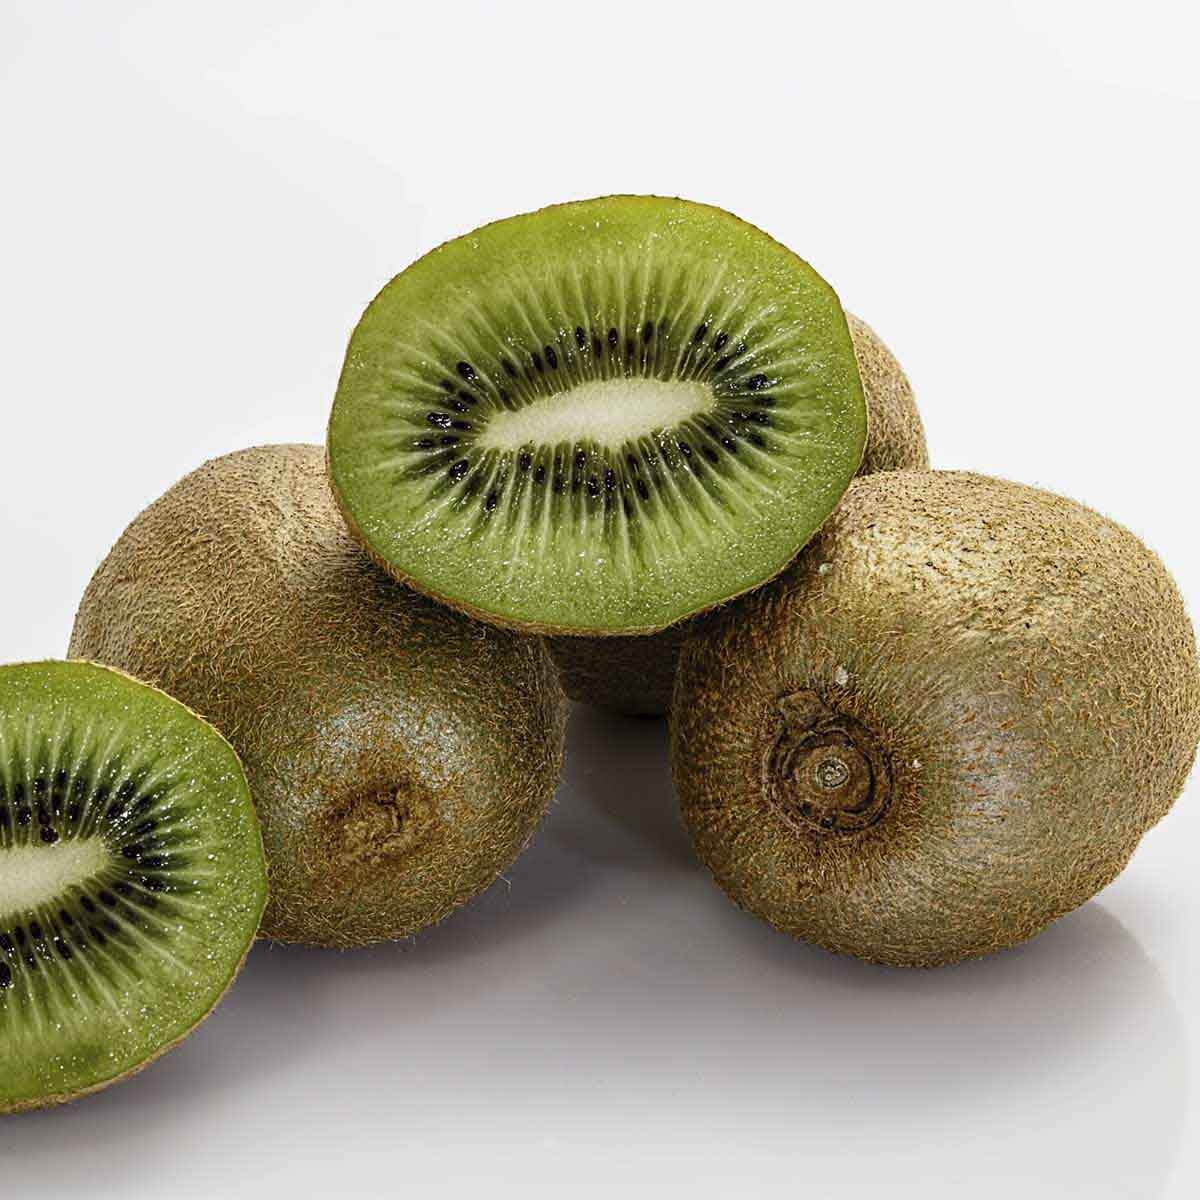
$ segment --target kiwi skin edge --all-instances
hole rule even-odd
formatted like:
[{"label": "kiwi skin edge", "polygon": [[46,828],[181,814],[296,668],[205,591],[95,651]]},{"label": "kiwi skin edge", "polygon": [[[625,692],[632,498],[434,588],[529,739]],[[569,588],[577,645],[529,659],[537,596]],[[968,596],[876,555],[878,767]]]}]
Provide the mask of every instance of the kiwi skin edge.
[{"label": "kiwi skin edge", "polygon": [[[694,618],[648,636],[550,637],[547,642],[560,672],[564,688],[570,699],[631,716],[663,716],[669,711],[678,655],[695,623]],[[847,312],[847,318],[863,383],[868,415],[868,438],[859,476],[904,469],[928,469],[930,462],[924,429],[910,383],[895,356],[867,323]]]},{"label": "kiwi skin edge", "polygon": [[[256,940],[252,938],[240,961],[236,966],[224,988],[211,1005],[192,1025],[175,1039],[165,1044],[133,1068],[108,1080],[103,1080],[80,1090],[46,1096],[8,1106],[0,1106],[0,1116],[14,1115],[62,1106],[98,1093],[135,1077],[185,1041],[208,1019],[224,999],[236,981],[248,958]],[[158,692],[183,708],[188,708],[174,697],[118,668],[99,663],[91,663],[96,666]],[[202,716],[189,709],[194,717],[224,740],[224,736]],[[259,915],[266,905],[265,893]],[[261,849],[261,826],[259,825],[259,843]]]},{"label": "kiwi skin edge", "polygon": [[1165,815],[1188,779],[1200,737],[1200,676],[1195,635],[1177,587],[1157,556],[1124,528],[1080,504],[1021,484],[960,472],[896,472],[856,479],[840,507],[785,576],[697,630],[681,654],[672,715],[672,769],[684,817],[699,856],[734,902],[794,937],[873,962],[899,966],[938,966],[1017,945],[1093,896],[1122,871],[1145,832]]}]

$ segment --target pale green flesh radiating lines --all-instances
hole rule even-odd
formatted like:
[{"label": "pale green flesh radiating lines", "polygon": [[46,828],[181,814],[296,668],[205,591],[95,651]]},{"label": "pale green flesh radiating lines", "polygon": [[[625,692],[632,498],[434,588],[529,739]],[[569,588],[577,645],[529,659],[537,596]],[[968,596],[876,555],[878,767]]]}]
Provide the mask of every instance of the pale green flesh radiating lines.
[{"label": "pale green flesh radiating lines", "polygon": [[[485,253],[488,230],[451,245],[443,290],[424,281],[419,262],[409,298],[405,275],[394,281],[396,314],[387,288],[354,337],[330,427],[333,480],[356,530],[385,563],[437,595],[545,628],[658,627],[758,582],[783,565],[832,507],[859,463],[865,430],[860,387],[840,305],[809,268],[739,222],[731,233],[722,225],[696,255],[664,245],[650,213],[651,235],[594,240],[561,234],[562,253]],[[771,270],[738,259],[745,242]],[[461,284],[453,254],[464,257]]]}]

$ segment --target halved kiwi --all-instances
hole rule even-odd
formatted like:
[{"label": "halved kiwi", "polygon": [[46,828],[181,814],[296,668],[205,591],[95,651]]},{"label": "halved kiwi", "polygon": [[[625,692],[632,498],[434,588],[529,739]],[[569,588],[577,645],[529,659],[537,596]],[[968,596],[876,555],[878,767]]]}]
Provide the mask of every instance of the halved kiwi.
[{"label": "halved kiwi", "polygon": [[624,196],[561,205],[489,225],[430,253],[389,283],[370,306],[351,339],[331,418],[328,451],[333,486],[352,530],[385,569],[445,603],[498,624],[547,632],[608,634],[656,631],[767,581],[784,568],[832,510],[861,463],[866,437],[866,407],[847,320],[835,293],[809,265],[767,235],[719,209],[676,199]]},{"label": "halved kiwi", "polygon": [[210,1012],[233,980],[255,936],[266,899],[266,875],[260,833],[242,768],[232,748],[212,727],[168,696],[113,670],[80,661],[0,667],[0,1114],[60,1103],[106,1086],[138,1070],[185,1036]]}]

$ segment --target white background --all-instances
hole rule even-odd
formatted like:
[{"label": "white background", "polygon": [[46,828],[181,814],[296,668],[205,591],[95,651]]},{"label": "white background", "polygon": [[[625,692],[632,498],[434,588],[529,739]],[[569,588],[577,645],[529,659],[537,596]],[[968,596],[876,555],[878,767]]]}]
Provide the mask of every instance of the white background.
[{"label": "white background", "polygon": [[[149,3],[4,0],[0,23],[0,662],[63,654],[76,602],[98,561],[138,510],[206,458],[259,442],[321,439],[348,332],[377,287],[424,250],[486,221],[564,199],[624,191],[680,194],[728,207],[798,249],[891,344],[915,381],[936,465],[977,469],[1055,488],[1119,517],[1161,553],[1195,607],[1200,604],[1196,513],[1199,21],[1190,3],[621,3]],[[963,967],[919,974],[864,967],[788,941],[731,908],[691,859],[671,796],[662,726],[575,711],[564,787],[533,848],[485,899],[411,944],[348,955],[260,947],[228,1000],[197,1035],[138,1079],[74,1107],[0,1123],[0,1192],[6,1197],[580,1196],[727,1196],[1194,1199],[1200,1188],[1200,783],[1195,782],[1115,886],[1025,948]]]}]

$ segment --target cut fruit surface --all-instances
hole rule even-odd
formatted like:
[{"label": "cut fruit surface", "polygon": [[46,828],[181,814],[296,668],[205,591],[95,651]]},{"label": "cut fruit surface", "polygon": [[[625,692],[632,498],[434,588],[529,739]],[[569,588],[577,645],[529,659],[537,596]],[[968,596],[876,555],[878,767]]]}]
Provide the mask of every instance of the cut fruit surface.
[{"label": "cut fruit surface", "polygon": [[179,1040],[209,1013],[233,978],[256,934],[267,892],[260,832],[242,769],[232,749],[215,730],[168,696],[117,672],[85,662],[31,664],[0,668],[0,1113],[61,1102],[129,1075]]},{"label": "cut fruit surface", "polygon": [[351,340],[330,423],[328,449],[332,483],[352,530],[382,566],[419,589],[495,623],[550,632],[606,634],[660,629],[765,582],[785,567],[833,509],[863,459],[866,408],[846,318],[835,294],[810,266],[760,231],[721,210],[676,199],[615,197],[563,205],[493,224],[432,251],[388,284],[369,308]]}]

